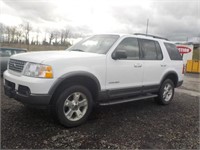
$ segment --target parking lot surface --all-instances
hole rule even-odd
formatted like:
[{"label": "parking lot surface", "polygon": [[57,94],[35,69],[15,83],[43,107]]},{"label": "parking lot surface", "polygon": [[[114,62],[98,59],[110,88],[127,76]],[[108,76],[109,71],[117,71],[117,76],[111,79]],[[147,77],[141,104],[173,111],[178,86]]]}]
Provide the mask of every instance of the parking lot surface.
[{"label": "parking lot surface", "polygon": [[66,128],[54,121],[48,111],[44,110],[37,110],[28,108],[16,101],[8,98],[3,93],[3,89],[1,84],[1,149],[13,149],[17,148],[22,149],[34,148],[41,149],[45,148],[47,149],[54,148],[58,149],[71,148],[93,148],[105,148],[136,149],[199,149],[199,105],[199,86],[200,84],[199,75],[192,75],[185,75],[185,81],[182,87],[177,90],[173,101],[170,105],[162,106],[156,104],[153,99],[133,102],[129,103],[97,108],[92,114],[87,122],[81,126],[74,128]]}]

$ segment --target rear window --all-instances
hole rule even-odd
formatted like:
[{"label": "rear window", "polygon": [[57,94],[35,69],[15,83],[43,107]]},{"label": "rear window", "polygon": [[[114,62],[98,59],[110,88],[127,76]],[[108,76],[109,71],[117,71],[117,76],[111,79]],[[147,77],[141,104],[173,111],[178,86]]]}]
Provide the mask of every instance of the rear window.
[{"label": "rear window", "polygon": [[175,45],[170,43],[164,43],[165,46],[167,50],[171,60],[182,60],[182,57],[179,52]]}]

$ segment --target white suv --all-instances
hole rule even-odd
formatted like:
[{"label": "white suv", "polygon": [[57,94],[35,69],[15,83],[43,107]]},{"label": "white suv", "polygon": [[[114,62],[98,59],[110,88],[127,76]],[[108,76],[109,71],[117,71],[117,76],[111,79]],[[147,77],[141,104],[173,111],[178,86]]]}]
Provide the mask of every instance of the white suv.
[{"label": "white suv", "polygon": [[93,108],[96,104],[101,105],[110,105],[150,98],[154,98],[160,104],[166,105],[170,103],[173,98],[175,88],[181,85],[183,81],[183,65],[182,58],[179,53],[174,44],[166,39],[149,35],[138,34],[132,35],[103,34],[101,35],[95,35],[85,39],[64,51],[33,52],[29,53],[15,55],[11,57],[8,66],[8,70],[4,72],[4,89],[6,95],[28,105],[45,107],[48,106],[62,124],[68,127],[76,126],[81,124],[87,119]]}]

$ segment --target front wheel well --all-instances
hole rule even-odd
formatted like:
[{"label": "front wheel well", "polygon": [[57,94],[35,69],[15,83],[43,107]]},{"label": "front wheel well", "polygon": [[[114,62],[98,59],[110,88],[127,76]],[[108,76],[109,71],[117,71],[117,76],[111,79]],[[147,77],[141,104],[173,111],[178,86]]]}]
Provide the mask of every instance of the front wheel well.
[{"label": "front wheel well", "polygon": [[93,99],[94,100],[96,100],[98,98],[98,94],[100,89],[98,88],[100,88],[97,82],[98,81],[96,81],[90,77],[84,76],[77,76],[79,75],[75,76],[69,77],[63,80],[56,88],[53,94],[51,99],[50,104],[52,104],[53,100],[54,102],[56,98],[57,99],[60,94],[64,90],[68,87],[74,85],[81,85],[85,87],[91,92]]}]

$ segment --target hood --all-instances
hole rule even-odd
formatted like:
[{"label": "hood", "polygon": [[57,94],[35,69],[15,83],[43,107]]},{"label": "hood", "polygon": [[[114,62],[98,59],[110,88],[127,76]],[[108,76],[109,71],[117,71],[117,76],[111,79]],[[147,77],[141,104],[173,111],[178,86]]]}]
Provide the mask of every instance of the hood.
[{"label": "hood", "polygon": [[103,54],[90,53],[84,52],[67,51],[62,51],[58,50],[60,51],[46,51],[34,52],[30,52],[18,54],[11,56],[11,59],[15,59],[24,61],[31,62],[41,63],[46,60],[55,60],[60,59],[77,58],[84,58],[84,57],[86,58],[102,56]]}]

